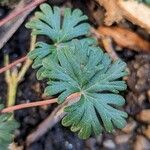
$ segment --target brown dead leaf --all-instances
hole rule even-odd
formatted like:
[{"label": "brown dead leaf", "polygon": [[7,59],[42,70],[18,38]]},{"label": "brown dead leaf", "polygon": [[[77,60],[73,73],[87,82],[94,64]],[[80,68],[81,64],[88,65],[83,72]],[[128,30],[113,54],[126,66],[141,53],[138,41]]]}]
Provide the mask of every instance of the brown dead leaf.
[{"label": "brown dead leaf", "polygon": [[130,21],[134,24],[138,25],[143,28],[150,32],[150,7],[142,3],[138,3],[137,1],[133,0],[128,1],[122,0],[96,0],[98,3],[106,9],[106,13],[105,24],[109,26],[113,24],[114,22],[118,22],[117,23],[124,19],[126,19]]},{"label": "brown dead leaf", "polygon": [[137,116],[137,119],[141,121],[146,123],[150,123],[150,109],[144,109],[146,110],[142,110]]},{"label": "brown dead leaf", "polygon": [[150,42],[147,41],[140,37],[138,34],[131,31],[125,28],[117,27],[110,27],[100,26],[97,30],[100,35],[102,36],[106,36],[110,37],[120,46],[126,48],[132,49],[136,51],[139,51],[150,52]]}]

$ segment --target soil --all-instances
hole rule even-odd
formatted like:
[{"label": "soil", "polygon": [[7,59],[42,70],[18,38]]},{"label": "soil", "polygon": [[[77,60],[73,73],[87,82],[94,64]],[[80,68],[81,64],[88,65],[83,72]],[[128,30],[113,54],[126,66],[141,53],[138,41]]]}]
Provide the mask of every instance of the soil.
[{"label": "soil", "polygon": [[[122,93],[126,99],[126,104],[123,109],[129,114],[127,127],[121,131],[118,130],[112,134],[108,134],[104,133],[96,137],[92,137],[87,140],[82,140],[78,138],[76,134],[72,133],[69,129],[62,126],[60,122],[58,123],[41,138],[38,141],[27,147],[24,142],[28,134],[32,132],[37,126],[41,122],[51,113],[55,106],[55,105],[44,107],[39,107],[16,111],[15,114],[15,119],[20,123],[20,127],[15,133],[15,141],[18,146],[24,146],[25,150],[62,150],[80,150],[84,149],[89,150],[100,150],[98,149],[107,150],[130,150],[134,149],[136,150],[139,143],[143,146],[142,148],[146,150],[150,150],[150,143],[149,138],[145,131],[148,127],[149,123],[143,121],[139,115],[141,111],[146,109],[150,109],[150,54],[136,53],[131,50],[123,49],[117,53],[127,64],[129,72],[129,75],[126,79],[128,86],[128,90],[124,93]],[[43,97],[42,93],[46,83],[36,80],[35,71],[30,68],[26,74],[23,82],[19,85],[17,95],[16,104],[24,103],[27,101],[32,101],[39,100]],[[15,59],[27,54],[27,50],[29,46],[30,31],[25,28],[24,23],[13,36],[5,46],[2,50],[0,54],[0,65],[3,66],[3,54],[8,53],[12,62]],[[4,75],[0,75],[0,98],[5,101],[7,88],[4,78]],[[91,10],[86,11],[84,3],[77,1],[72,2],[74,7],[79,7],[91,18],[91,22],[95,26],[96,24],[92,16],[89,15]],[[6,7],[0,7],[0,18],[6,14],[7,14],[8,8]],[[138,28],[132,25],[132,28],[138,32]],[[146,39],[149,39],[149,36],[145,35]]]}]

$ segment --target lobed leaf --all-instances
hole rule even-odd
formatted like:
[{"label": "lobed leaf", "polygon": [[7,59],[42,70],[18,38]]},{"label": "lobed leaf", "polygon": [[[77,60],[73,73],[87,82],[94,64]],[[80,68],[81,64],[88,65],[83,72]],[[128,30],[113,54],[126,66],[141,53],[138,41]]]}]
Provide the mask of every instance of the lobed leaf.
[{"label": "lobed leaf", "polygon": [[[19,125],[16,121],[12,119],[12,114],[0,114],[0,150],[7,150],[10,143],[12,142],[13,138],[13,133],[15,129],[19,127]],[[0,110],[3,109],[3,105],[0,104]]]},{"label": "lobed leaf", "polygon": [[40,68],[37,72],[37,79],[47,79],[48,86],[45,89],[45,94],[52,96],[58,95],[58,103],[63,103],[68,96],[79,91],[81,93],[81,97],[79,101],[65,108],[66,114],[62,121],[63,126],[71,126],[71,130],[74,132],[78,132],[79,137],[85,139],[94,133],[96,135],[103,131],[112,132],[114,128],[123,128],[126,123],[125,118],[127,118],[127,114],[119,109],[118,107],[122,106],[125,102],[124,98],[117,93],[126,89],[126,84],[121,78],[128,74],[125,72],[126,64],[120,60],[113,62],[110,57],[99,48],[96,41],[92,38],[85,37],[89,31],[89,24],[84,22],[87,18],[80,10],[76,9],[72,11],[70,8],[64,9],[64,15],[62,18],[60,9],[57,7],[52,8],[47,4],[42,4],[40,7],[41,11],[36,13],[36,19],[33,20],[26,25],[27,27],[32,29],[32,34],[42,35],[46,35],[52,40],[52,44],[48,44],[41,42],[37,42],[35,50],[31,51],[28,55],[30,59],[34,60],[33,68]]}]

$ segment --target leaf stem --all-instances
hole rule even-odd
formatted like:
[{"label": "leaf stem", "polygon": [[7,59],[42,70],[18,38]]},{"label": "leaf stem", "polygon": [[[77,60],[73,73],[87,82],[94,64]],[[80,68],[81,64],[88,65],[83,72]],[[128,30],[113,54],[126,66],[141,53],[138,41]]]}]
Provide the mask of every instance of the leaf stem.
[{"label": "leaf stem", "polygon": [[[58,98],[57,100],[57,98],[53,98],[53,99],[46,100],[35,102],[33,102],[22,104],[17,105],[8,107],[1,110],[0,113],[7,113],[22,109],[33,107],[47,105],[54,103],[57,103]],[[74,103],[79,100],[79,98],[81,94],[79,93],[75,93],[73,94],[72,94],[66,98],[66,100],[63,104],[63,106],[67,104],[70,105]]]},{"label": "leaf stem", "polygon": [[7,113],[22,109],[33,107],[46,105],[50,104],[55,103],[57,102],[57,98],[53,98],[55,99],[51,99],[42,101],[34,102],[23,104],[21,104],[13,106],[8,107],[2,110],[1,113]]},{"label": "leaf stem", "polygon": [[[30,59],[26,59],[26,62],[25,63],[18,74],[17,81],[18,79],[18,83],[19,81],[20,83],[23,78],[25,74],[29,68],[31,66],[32,62]],[[36,40],[36,36],[34,35],[35,36],[31,36],[30,49],[31,52],[35,47]]]}]

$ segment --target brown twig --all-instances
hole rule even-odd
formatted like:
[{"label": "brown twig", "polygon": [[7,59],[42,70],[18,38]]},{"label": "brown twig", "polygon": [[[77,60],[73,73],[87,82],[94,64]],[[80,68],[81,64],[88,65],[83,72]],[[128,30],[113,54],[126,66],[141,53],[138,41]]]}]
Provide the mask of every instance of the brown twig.
[{"label": "brown twig", "polygon": [[33,107],[46,105],[50,104],[55,103],[57,102],[57,98],[52,99],[46,100],[36,102],[32,102],[24,104],[21,104],[13,106],[8,107],[2,110],[1,113],[7,113],[22,109]]},{"label": "brown twig", "polygon": [[[3,47],[12,36],[24,21],[30,12],[34,10],[36,8],[34,7],[32,8],[31,8],[26,11],[21,15],[14,18],[8,22],[4,25],[0,27],[0,50]],[[21,0],[13,11],[12,14],[15,10],[15,12],[18,11],[22,10],[26,5],[26,0]]]},{"label": "brown twig", "polygon": [[34,0],[34,1],[30,3],[30,4],[26,6],[22,9],[18,11],[15,11],[0,21],[0,27],[11,20],[12,19],[19,15],[32,8],[37,6],[47,0]]},{"label": "brown twig", "polygon": [[25,56],[21,58],[13,62],[14,63],[9,64],[4,67],[0,69],[0,73],[2,73],[6,71],[19,63],[20,63],[26,60],[27,58],[27,56]]},{"label": "brown twig", "polygon": [[76,93],[71,95],[65,100],[65,102],[64,103],[55,108],[55,110],[40,124],[39,125],[35,131],[28,135],[26,141],[26,145],[28,146],[32,143],[36,141],[50,129],[58,122],[63,118],[66,113],[65,114],[64,109],[65,107],[70,105],[78,101],[79,101],[80,97],[80,93]]}]

